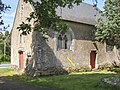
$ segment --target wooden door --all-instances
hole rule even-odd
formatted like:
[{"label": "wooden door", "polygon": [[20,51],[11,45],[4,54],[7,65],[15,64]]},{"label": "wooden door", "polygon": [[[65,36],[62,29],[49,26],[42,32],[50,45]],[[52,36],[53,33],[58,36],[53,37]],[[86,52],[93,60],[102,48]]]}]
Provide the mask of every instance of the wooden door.
[{"label": "wooden door", "polygon": [[24,69],[24,56],[22,51],[20,52],[19,53],[19,68],[20,70]]},{"label": "wooden door", "polygon": [[90,64],[92,69],[95,68],[96,56],[96,51],[91,51],[90,56]]}]

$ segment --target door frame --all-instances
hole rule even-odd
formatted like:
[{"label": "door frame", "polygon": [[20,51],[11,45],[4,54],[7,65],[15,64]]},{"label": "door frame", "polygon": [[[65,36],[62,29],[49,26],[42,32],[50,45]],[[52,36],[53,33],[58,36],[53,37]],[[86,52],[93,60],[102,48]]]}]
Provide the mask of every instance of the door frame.
[{"label": "door frame", "polygon": [[20,51],[19,54],[19,69],[22,70],[24,69],[24,55],[23,51]]}]

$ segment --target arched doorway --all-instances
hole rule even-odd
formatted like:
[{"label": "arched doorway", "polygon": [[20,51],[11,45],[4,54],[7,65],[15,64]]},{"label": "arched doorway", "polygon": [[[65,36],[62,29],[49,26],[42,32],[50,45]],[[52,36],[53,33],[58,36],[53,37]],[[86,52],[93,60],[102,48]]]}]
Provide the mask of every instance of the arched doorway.
[{"label": "arched doorway", "polygon": [[19,68],[20,70],[24,69],[24,56],[23,51],[20,51],[19,54]]}]

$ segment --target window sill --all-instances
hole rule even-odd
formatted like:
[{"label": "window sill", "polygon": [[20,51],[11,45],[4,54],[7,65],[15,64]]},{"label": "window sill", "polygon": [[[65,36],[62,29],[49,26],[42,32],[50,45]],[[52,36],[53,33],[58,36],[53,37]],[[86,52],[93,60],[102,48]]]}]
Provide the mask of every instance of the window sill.
[{"label": "window sill", "polygon": [[72,52],[72,50],[66,49],[59,49],[61,50],[57,50],[57,52]]}]

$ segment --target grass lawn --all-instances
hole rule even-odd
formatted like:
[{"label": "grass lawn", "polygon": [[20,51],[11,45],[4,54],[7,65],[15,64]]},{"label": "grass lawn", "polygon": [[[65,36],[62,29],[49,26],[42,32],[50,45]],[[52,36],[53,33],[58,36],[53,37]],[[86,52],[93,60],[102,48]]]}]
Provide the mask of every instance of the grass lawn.
[{"label": "grass lawn", "polygon": [[13,69],[7,68],[9,69],[4,68],[2,69],[0,69],[0,77],[5,76],[13,76],[15,73]]},{"label": "grass lawn", "polygon": [[3,61],[5,62],[0,62],[0,64],[10,64],[10,62],[8,61]]},{"label": "grass lawn", "polygon": [[[14,76],[8,76],[13,79],[22,81],[23,82],[28,84],[41,86],[46,87],[58,88],[56,89],[59,90],[120,90],[120,87],[117,87],[104,84],[101,81],[101,79],[105,77],[119,77],[120,79],[120,74],[114,74],[116,73],[101,71],[103,72],[88,72],[76,73],[72,73],[68,75],[51,76],[46,77],[42,77],[36,78],[28,77],[25,75],[15,75],[13,74],[14,73],[10,74]],[[0,70],[0,74],[0,75],[4,73],[7,72],[6,74],[8,75],[7,73],[12,71],[13,70]],[[1,72],[2,71],[2,73]]]}]

